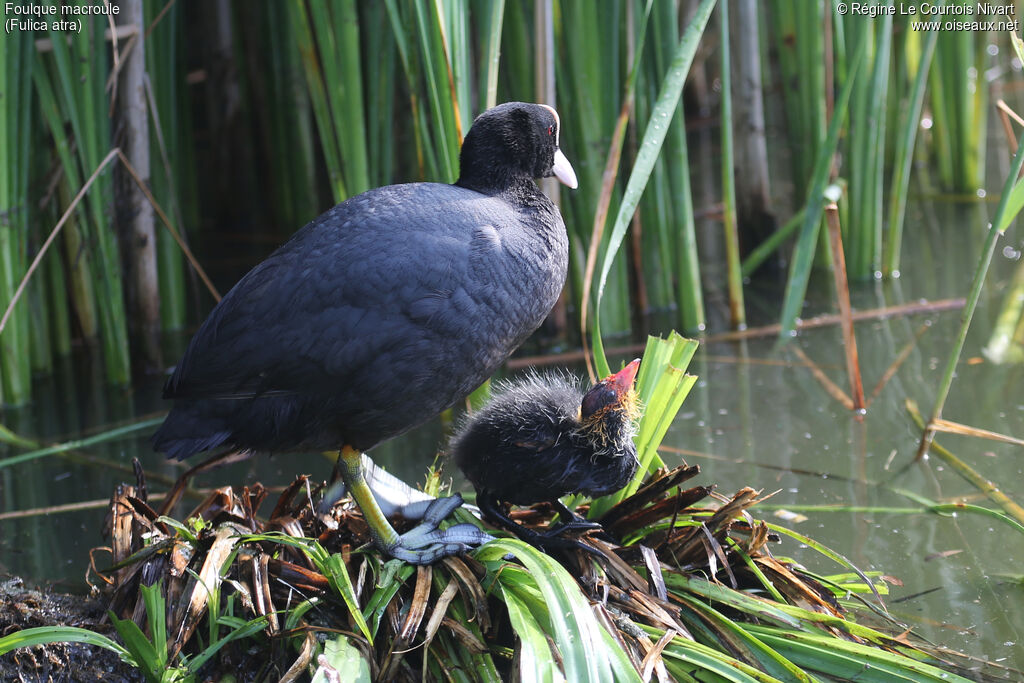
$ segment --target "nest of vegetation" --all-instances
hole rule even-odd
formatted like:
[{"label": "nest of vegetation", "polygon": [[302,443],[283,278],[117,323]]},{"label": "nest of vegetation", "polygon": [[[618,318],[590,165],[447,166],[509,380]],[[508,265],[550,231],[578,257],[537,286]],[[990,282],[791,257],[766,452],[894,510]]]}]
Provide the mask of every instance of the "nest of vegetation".
[{"label": "nest of vegetation", "polygon": [[[707,486],[684,486],[699,468],[684,466],[650,476],[643,487],[599,518],[607,534],[588,531],[579,537],[597,553],[572,550],[550,557],[514,539],[502,538],[464,556],[447,558],[431,567],[415,567],[381,556],[369,543],[368,529],[357,507],[344,498],[327,515],[316,512],[322,485],[300,476],[280,494],[265,518],[268,491],[260,485],[215,490],[180,523],[160,514],[147,503],[144,481],[118,489],[111,502],[110,529],[113,568],[96,573],[108,587],[112,618],[137,661],[155,655],[149,668],[179,668],[183,677],[207,678],[229,670],[239,680],[415,680],[553,679],[584,680],[709,680],[821,680],[902,680],[893,672],[911,671],[911,680],[1006,680],[1010,672],[991,669],[957,654],[926,646],[889,618],[880,606],[885,582],[855,571],[829,578],[814,576],[796,563],[774,556],[770,549],[784,531],[749,514],[760,495],[749,487],[724,498]],[[542,532],[557,514],[547,504],[512,512],[517,521]],[[458,511],[459,522],[474,519],[466,509]]]}]

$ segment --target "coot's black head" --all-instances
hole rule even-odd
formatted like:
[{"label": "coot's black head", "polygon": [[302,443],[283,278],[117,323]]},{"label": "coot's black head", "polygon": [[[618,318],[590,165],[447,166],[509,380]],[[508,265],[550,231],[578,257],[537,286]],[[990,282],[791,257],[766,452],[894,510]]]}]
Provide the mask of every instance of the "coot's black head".
[{"label": "coot's black head", "polygon": [[560,120],[554,109],[546,105],[517,102],[510,102],[493,107],[477,117],[464,139],[460,159],[460,176],[458,185],[486,193],[500,192],[533,179],[554,176],[571,188],[577,188],[577,180],[571,165],[559,149]]},{"label": "coot's black head", "polygon": [[580,408],[580,426],[577,433],[592,442],[600,449],[619,446],[632,439],[635,421],[639,411],[637,395],[634,389],[634,381],[640,362],[637,358],[622,369],[599,382],[583,396]]}]

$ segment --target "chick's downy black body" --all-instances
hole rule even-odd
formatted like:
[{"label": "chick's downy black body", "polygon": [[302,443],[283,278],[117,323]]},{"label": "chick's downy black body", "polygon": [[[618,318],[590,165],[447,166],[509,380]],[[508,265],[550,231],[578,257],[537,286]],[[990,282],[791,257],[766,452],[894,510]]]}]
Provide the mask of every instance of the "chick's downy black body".
[{"label": "chick's downy black body", "polygon": [[577,379],[556,374],[532,374],[504,385],[486,406],[466,420],[451,441],[451,452],[460,468],[477,490],[480,507],[489,517],[528,540],[535,540],[536,534],[523,535],[523,529],[496,510],[496,501],[523,505],[541,502],[557,502],[558,498],[571,493],[582,493],[594,497],[609,494],[623,487],[631,480],[639,465],[633,440],[637,408],[633,382],[639,361],[635,361],[585,392]]},{"label": "chick's downy black body", "polygon": [[568,244],[562,217],[532,179],[552,175],[575,188],[575,175],[557,146],[559,121],[553,109],[543,105],[508,103],[482,113],[466,136],[461,155],[461,176],[456,184],[417,183],[376,188],[342,203],[312,221],[242,279],[217,306],[197,332],[164,390],[175,406],[153,438],[155,448],[179,459],[220,446],[263,452],[343,448],[358,474],[358,458],[345,450],[364,451],[437,415],[484,381],[540,325],[556,301],[566,279]]}]

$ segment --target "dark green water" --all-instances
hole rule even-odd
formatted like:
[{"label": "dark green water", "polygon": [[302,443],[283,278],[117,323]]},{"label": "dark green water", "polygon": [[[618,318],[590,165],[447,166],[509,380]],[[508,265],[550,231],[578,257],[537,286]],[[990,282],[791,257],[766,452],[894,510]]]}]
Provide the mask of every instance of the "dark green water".
[{"label": "dark green water", "polygon": [[[856,507],[870,510],[802,511],[809,519],[799,523],[781,522],[767,506],[759,514],[819,540],[865,570],[877,570],[901,580],[887,599],[892,614],[935,642],[1013,666],[1024,667],[1024,535],[992,518],[966,514],[951,516],[883,509],[920,508],[913,495],[944,503],[963,500],[986,506],[988,502],[937,458],[911,465],[919,434],[903,407],[909,397],[929,412],[959,319],[959,310],[861,322],[855,327],[867,393],[926,321],[931,325],[861,420],[835,401],[790,350],[775,351],[773,338],[704,345],[690,368],[701,377],[668,435],[665,445],[686,450],[685,460],[703,467],[697,483],[715,483],[726,496],[745,486],[777,493],[768,503],[797,511],[808,505]],[[917,202],[910,210],[902,279],[856,285],[855,310],[963,296],[967,292],[991,206]],[[127,469],[137,456],[149,472],[175,478],[182,468],[150,452],[147,433],[86,450],[107,464],[89,464],[53,456],[0,470],[0,514],[109,497],[117,483],[133,480]],[[109,391],[82,356],[60,376],[42,383],[34,406],[4,414],[3,422],[15,431],[50,443],[71,439],[162,410],[158,380],[136,386],[130,394]],[[105,544],[101,531],[105,508],[0,520],[0,569],[62,590],[83,591],[90,548]],[[947,419],[1020,437],[1024,435],[1024,372],[1022,368],[962,362],[944,414]],[[945,434],[938,439],[1016,500],[1024,501],[1024,448]],[[200,477],[199,486],[246,483],[285,484],[298,472],[326,476],[331,465],[319,455],[253,460]],[[979,359],[1023,243],[1018,230],[1001,241],[963,359]],[[445,441],[441,424],[431,424],[376,450],[374,458],[408,481],[417,482]],[[838,326],[804,332],[793,342],[842,388],[848,388]],[[789,539],[773,549],[778,555],[795,557],[823,575],[845,571]],[[829,275],[821,274],[813,281],[806,315],[833,310]],[[772,302],[778,294],[753,285],[747,301]],[[768,303],[760,315],[770,319],[778,313]],[[685,456],[665,454],[671,464]],[[465,484],[449,466],[458,487]],[[151,480],[152,491],[165,488]]]}]

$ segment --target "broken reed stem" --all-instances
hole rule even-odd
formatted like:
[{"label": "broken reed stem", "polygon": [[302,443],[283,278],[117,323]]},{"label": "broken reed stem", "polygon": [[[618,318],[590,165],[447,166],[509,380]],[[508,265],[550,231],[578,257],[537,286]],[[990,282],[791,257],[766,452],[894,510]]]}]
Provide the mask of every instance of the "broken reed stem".
[{"label": "broken reed stem", "polygon": [[961,325],[943,375],[932,412],[921,438],[915,460],[919,460],[928,450],[934,438],[935,430],[932,422],[942,417],[942,410],[949,393],[958,361],[962,353],[966,338],[998,239],[1003,233],[995,227],[1002,223],[1014,186],[1024,164],[1024,152],[1018,148],[1004,185],[995,215],[989,226],[986,238],[965,307],[962,313]]},{"label": "broken reed stem", "polygon": [[[966,304],[964,298],[953,298],[927,302],[914,302],[854,312],[851,317],[854,322],[926,313],[934,313],[961,308]],[[777,335],[781,328],[781,324],[775,323],[769,325],[696,337],[703,345]],[[518,369],[539,365],[551,365],[578,362],[583,361],[583,350],[576,350],[567,352],[540,356],[526,356],[509,359],[506,364],[506,369]],[[834,325],[842,322],[838,314],[826,314],[807,319],[798,319],[794,329],[799,331]],[[606,353],[610,356],[634,355],[644,350],[646,344],[631,344],[607,349]]]},{"label": "broken reed stem", "polygon": [[[1024,120],[1011,108],[1006,104],[1004,100],[1000,99],[995,103],[1001,120],[1010,150],[1015,154],[1018,149],[1018,142],[1012,128],[1011,119],[1024,127]],[[1020,172],[1024,174],[1024,169]]]},{"label": "broken reed stem", "polygon": [[851,388],[852,402],[852,409],[861,412],[865,410],[865,400],[853,323],[848,280],[837,206],[834,201],[826,206],[825,212],[829,233],[838,306],[839,306],[847,370]]},{"label": "broken reed stem", "polygon": [[939,418],[933,421],[932,427],[935,431],[987,439],[1020,446],[1024,446],[1024,439],[1021,439],[989,430],[982,429]]},{"label": "broken reed stem", "polygon": [[[938,444],[930,444],[936,455],[940,458],[959,475],[975,487],[1007,514],[1020,523],[1024,525],[1024,509],[1000,490],[998,486],[976,471],[950,451]],[[927,434],[930,425],[925,425],[916,402],[910,399],[906,399],[905,404],[906,409],[916,424],[925,429]]]},{"label": "broken reed stem", "polygon": [[185,256],[217,303],[222,297],[179,233],[172,224],[169,218],[156,201],[149,189],[142,181],[132,165],[117,147],[115,150],[126,170],[143,193],[154,210],[174,239]]},{"label": "broken reed stem", "polygon": [[1002,100],[998,100],[997,106],[1006,137],[1011,149],[1016,150],[1018,145],[1010,120],[1010,115],[1012,112],[1005,104]]}]

